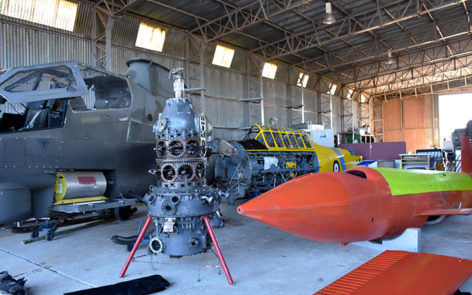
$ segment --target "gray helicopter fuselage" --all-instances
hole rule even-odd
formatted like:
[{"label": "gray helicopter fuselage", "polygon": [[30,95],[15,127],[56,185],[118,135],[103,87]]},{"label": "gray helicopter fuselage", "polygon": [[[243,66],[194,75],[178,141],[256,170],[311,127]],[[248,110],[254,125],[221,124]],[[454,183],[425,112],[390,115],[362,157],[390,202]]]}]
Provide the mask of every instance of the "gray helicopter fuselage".
[{"label": "gray helicopter fuselage", "polygon": [[[107,183],[105,195],[111,201],[130,194],[144,195],[147,191],[149,184],[155,181],[154,176],[145,172],[155,166],[154,137],[152,131],[152,126],[166,98],[172,96],[172,82],[167,78],[168,70],[154,63],[144,60],[131,61],[127,77],[122,77],[80,65],[82,76],[73,71],[76,80],[83,79],[88,93],[82,97],[78,96],[68,97],[69,86],[63,87],[63,94],[55,96],[52,90],[51,95],[43,94],[38,90],[30,92],[29,98],[19,102],[26,108],[23,114],[3,114],[0,133],[0,192],[4,197],[0,197],[0,223],[18,221],[32,217],[40,218],[49,216],[51,207],[54,202],[54,186],[57,173],[71,171],[96,171],[104,173]],[[19,96],[8,99],[8,92],[9,78],[1,80],[9,71],[0,76],[0,94],[10,103],[16,103],[23,98]],[[38,70],[45,79],[54,80],[61,80],[64,76],[59,73],[57,79],[50,78],[57,72],[44,69],[49,65],[41,65]],[[33,67],[17,68],[17,71],[26,76]],[[58,67],[63,70],[61,63],[50,65],[54,69]],[[94,71],[95,77],[87,77],[87,72]],[[77,82],[74,91],[81,87],[81,82]],[[11,91],[15,96],[22,91],[13,91],[11,86]],[[155,81],[152,87],[146,81]],[[93,91],[93,102],[90,98]],[[15,90],[22,85],[17,84]],[[30,82],[25,80],[25,86]]]}]

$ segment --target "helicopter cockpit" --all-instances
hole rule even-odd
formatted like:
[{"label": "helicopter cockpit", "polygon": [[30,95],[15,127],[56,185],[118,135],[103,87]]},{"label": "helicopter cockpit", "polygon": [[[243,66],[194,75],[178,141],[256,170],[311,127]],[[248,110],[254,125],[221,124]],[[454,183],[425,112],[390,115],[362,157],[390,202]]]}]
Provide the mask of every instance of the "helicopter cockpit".
[{"label": "helicopter cockpit", "polygon": [[126,79],[105,72],[86,65],[73,62],[64,62],[53,64],[14,68],[4,71],[0,76],[0,132],[16,132],[63,127],[65,121],[68,103],[73,111],[80,112],[99,110],[129,108],[131,104],[131,94]]}]

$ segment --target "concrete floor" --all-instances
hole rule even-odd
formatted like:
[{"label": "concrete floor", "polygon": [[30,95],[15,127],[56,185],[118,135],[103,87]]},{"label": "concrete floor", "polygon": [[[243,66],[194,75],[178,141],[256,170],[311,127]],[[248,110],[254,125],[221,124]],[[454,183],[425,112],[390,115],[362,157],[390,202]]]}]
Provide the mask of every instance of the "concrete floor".
[{"label": "concrete floor", "polygon": [[[315,242],[299,238],[236,214],[235,207],[222,206],[227,226],[214,230],[235,281],[235,285],[229,286],[216,256],[212,252],[179,259],[149,255],[145,247],[139,249],[136,256],[136,261],[132,262],[124,279],[128,280],[159,273],[172,284],[166,291],[158,294],[226,294],[311,294],[381,253],[381,251],[350,245],[342,247],[338,244]],[[110,237],[115,234],[131,235],[136,233],[139,222],[145,218],[145,209],[141,207],[139,212],[132,219],[123,222],[115,221],[57,237],[52,241],[40,241],[22,246],[21,241],[29,238],[30,234],[12,234],[8,229],[0,229],[0,270],[6,270],[15,277],[26,277],[32,295],[51,295],[115,283],[122,281],[118,276],[128,254],[124,247],[111,242]],[[472,216],[454,216],[437,225],[424,227],[422,233],[423,252],[454,256],[472,259]],[[472,291],[472,278],[462,286],[461,291]]]}]

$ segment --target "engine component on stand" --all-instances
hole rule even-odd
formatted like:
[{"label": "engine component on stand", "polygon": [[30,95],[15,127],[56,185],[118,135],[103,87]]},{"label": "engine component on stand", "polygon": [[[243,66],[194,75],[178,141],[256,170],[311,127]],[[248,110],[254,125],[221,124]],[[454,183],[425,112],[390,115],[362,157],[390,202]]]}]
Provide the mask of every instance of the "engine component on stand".
[{"label": "engine component on stand", "polygon": [[198,217],[217,213],[220,202],[220,196],[216,190],[206,185],[205,175],[206,159],[205,154],[208,131],[211,130],[205,116],[195,112],[189,99],[185,97],[183,73],[181,69],[174,69],[171,73],[174,79],[175,97],[167,100],[165,107],[154,126],[154,131],[156,139],[156,169],[152,171],[157,177],[157,184],[151,187],[149,192],[144,198],[149,214],[154,217],[155,231],[150,238],[149,248],[152,253],[161,253],[173,256],[181,256],[198,254],[209,249],[211,244],[204,222]]},{"label": "engine component on stand", "polygon": [[120,276],[123,277],[130,262],[150,223],[154,220],[155,230],[149,234],[149,251],[154,254],[162,253],[174,257],[178,257],[202,253],[210,249],[212,240],[230,285],[232,280],[213,233],[210,223],[210,218],[214,226],[222,223],[218,213],[221,197],[217,190],[207,185],[205,175],[207,161],[205,154],[207,147],[207,141],[212,129],[205,116],[194,111],[190,100],[185,95],[183,72],[183,68],[177,68],[170,72],[174,80],[174,97],[167,100],[163,111],[154,125],[153,131],[156,139],[156,168],[149,171],[157,176],[157,184],[150,186],[150,191],[142,198],[148,208],[148,217],[137,239]]}]

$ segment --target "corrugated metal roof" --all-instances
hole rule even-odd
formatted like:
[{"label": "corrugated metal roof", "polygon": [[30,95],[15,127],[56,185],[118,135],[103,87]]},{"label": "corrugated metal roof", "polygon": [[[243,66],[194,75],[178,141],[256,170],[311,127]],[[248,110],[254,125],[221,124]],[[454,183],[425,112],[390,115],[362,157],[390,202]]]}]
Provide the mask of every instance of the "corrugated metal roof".
[{"label": "corrugated metal roof", "polygon": [[[342,0],[330,1],[336,22],[330,25],[323,25],[325,14],[325,2],[312,0],[273,1],[265,0],[202,0],[198,1],[190,0],[146,0],[136,3],[116,22],[113,37],[114,41],[125,46],[134,46],[135,40],[140,18],[164,24],[197,34],[203,34],[214,43],[221,41],[247,50],[268,58],[278,60],[297,66],[305,66],[340,84],[347,84],[359,90],[363,89],[362,84],[375,85],[374,78],[388,69],[407,73],[411,71],[418,72],[422,71],[418,61],[436,65],[438,71],[449,69],[444,66],[444,59],[457,60],[465,55],[472,55],[472,42],[466,43],[460,40],[470,37],[472,1],[440,0],[431,0],[423,2],[400,0],[381,1],[363,0],[358,1]],[[93,5],[87,3],[103,3],[97,0],[80,4],[74,31],[91,39]],[[183,50],[184,46],[173,46],[185,41],[185,34],[174,34],[170,28],[164,48]],[[389,48],[393,53],[396,66],[385,66]],[[384,78],[384,84],[394,82],[398,77],[393,74],[392,78]],[[376,86],[368,89],[372,95],[376,93]],[[445,56],[441,56],[436,52],[447,52]],[[99,29],[103,31],[103,26],[97,21]]]}]

